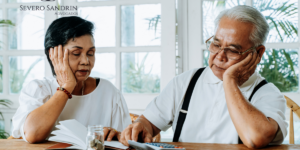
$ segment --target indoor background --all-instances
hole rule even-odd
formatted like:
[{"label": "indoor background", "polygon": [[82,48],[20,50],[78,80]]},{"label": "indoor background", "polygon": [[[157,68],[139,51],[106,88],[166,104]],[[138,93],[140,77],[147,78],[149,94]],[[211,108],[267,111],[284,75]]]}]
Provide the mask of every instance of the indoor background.
[{"label": "indoor background", "polygon": [[[300,44],[298,32],[299,24],[299,0],[57,0],[53,2],[43,2],[39,0],[0,0],[0,133],[0,138],[5,136],[5,132],[10,133],[11,125],[11,119],[19,105],[18,100],[19,93],[23,86],[33,79],[41,79],[46,76],[52,76],[50,67],[44,53],[44,35],[51,22],[57,18],[67,16],[51,11],[41,11],[21,10],[19,6],[77,6],[77,15],[95,23],[95,28],[96,62],[91,76],[105,78],[114,84],[123,94],[131,113],[141,114],[151,100],[156,97],[171,79],[177,75],[190,69],[208,66],[208,59],[209,53],[206,49],[204,41],[214,34],[214,19],[220,11],[239,5],[247,5],[255,7],[265,16],[271,29],[266,44],[267,49],[257,70],[260,74],[279,88],[283,94],[300,104],[299,77],[299,52]],[[294,114],[295,144],[300,144],[300,120]],[[170,130],[161,133],[163,141],[171,141],[174,133]],[[286,113],[287,120],[289,120],[289,109]],[[288,144],[288,135],[284,142]],[[71,12],[61,10],[60,12]]]}]

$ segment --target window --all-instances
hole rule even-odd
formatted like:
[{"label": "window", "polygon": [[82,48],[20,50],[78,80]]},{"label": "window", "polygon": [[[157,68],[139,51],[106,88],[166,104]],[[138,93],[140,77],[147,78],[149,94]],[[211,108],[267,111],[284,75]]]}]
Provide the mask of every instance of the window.
[{"label": "window", "polygon": [[37,2],[41,2],[41,0],[7,0],[8,3],[28,3]]},{"label": "window", "polygon": [[0,93],[3,93],[3,78],[2,76],[3,72],[2,74],[3,70],[3,59],[0,55]]},{"label": "window", "polygon": [[74,5],[78,6],[78,15],[94,23],[96,28],[94,34],[96,41],[96,63],[91,75],[101,77],[107,79],[113,83],[116,87],[122,91],[130,111],[131,112],[141,113],[152,99],[159,94],[161,90],[175,75],[175,1],[171,0],[164,1],[160,0],[124,0],[120,1],[98,0],[65,0],[60,4],[67,5]]},{"label": "window", "polygon": [[44,41],[46,21],[46,13],[43,11],[20,11],[20,5],[39,5],[43,2],[39,0],[0,0],[0,71],[0,99],[8,99],[14,102],[10,109],[0,109],[4,116],[4,122],[0,122],[0,128],[4,128],[6,132],[10,133],[10,121],[16,109],[19,105],[18,100],[19,93],[23,86],[33,79],[41,79],[45,76],[46,68],[44,53]]},{"label": "window", "polygon": [[[257,70],[262,76],[266,78],[268,82],[271,82],[280,89],[281,92],[298,92],[299,84],[298,49],[289,49],[289,43],[293,43],[298,42],[298,37],[297,33],[298,25],[298,15],[297,10],[298,4],[297,0],[291,1],[276,1],[268,0],[264,1],[254,0],[252,5],[261,12],[265,16],[270,27],[270,32],[267,41],[267,49],[263,56],[260,64],[258,65]],[[214,25],[213,20],[222,9],[227,8],[238,5],[245,4],[245,1],[241,0],[230,0],[224,1],[203,1],[203,22],[206,22],[203,25],[203,42],[210,36],[214,33]],[[204,57],[203,61],[204,65],[208,65],[207,61],[209,56],[209,52],[205,50],[203,54]],[[280,46],[274,44],[276,43],[280,43]]]},{"label": "window", "polygon": [[9,88],[9,93],[12,94],[17,94],[21,91],[22,87],[31,81],[35,79],[42,79],[45,75],[45,70],[44,72],[45,64],[44,66],[43,56],[10,56],[9,59]]},{"label": "window", "polygon": [[[44,53],[44,38],[46,30],[53,20],[59,17],[65,17],[52,11],[20,11],[20,5],[31,6],[46,6],[69,5],[78,7],[77,14],[81,17],[93,22],[95,26],[96,61],[91,76],[104,78],[110,81],[119,89],[123,92],[130,112],[140,113],[145,109],[148,104],[175,75],[175,2],[172,0],[124,0],[120,1],[100,0],[58,0],[54,2],[43,2],[40,0],[0,0],[0,92],[1,98],[6,98],[11,100],[15,103],[11,107],[15,111],[19,104],[18,99],[19,93],[23,86],[33,79],[41,79],[45,76],[52,76],[51,69]],[[9,115],[5,115],[5,131],[10,132],[9,121],[14,113],[13,111],[8,111]]]},{"label": "window", "polygon": [[202,12],[203,22],[205,22],[203,25],[203,43],[205,43],[206,39],[210,38],[214,33],[215,27],[214,20],[215,18],[222,10],[229,9],[235,6],[240,5],[245,5],[245,0],[204,0],[202,6]]},{"label": "window", "polygon": [[44,38],[45,34],[44,25],[45,20],[44,22],[45,15],[44,17],[44,12],[40,11],[20,11],[20,8],[8,8],[7,11],[7,19],[9,19],[16,26],[12,27],[9,27],[8,32],[9,50],[43,50],[44,48]]},{"label": "window", "polygon": [[129,5],[121,6],[121,44],[123,47],[134,46],[157,46],[161,45],[161,5],[159,4],[145,4],[141,5]]},{"label": "window", "polygon": [[[0,28],[0,50],[2,50],[3,40],[3,29]],[[0,21],[1,21],[3,17],[2,13],[2,9],[0,7]],[[0,0],[0,4],[1,2],[1,0]],[[2,24],[2,23],[1,22],[1,24]]]},{"label": "window", "polygon": [[[298,47],[290,48],[288,47],[290,43],[298,43],[298,0],[269,1],[263,1],[253,0],[253,6],[261,12],[266,18],[269,24],[271,30],[268,37],[267,42],[268,43],[266,52],[262,59],[262,63],[258,67],[260,74],[264,77],[270,82],[274,83],[280,90],[282,92],[298,92],[299,88],[299,70],[298,61],[299,63],[298,54],[299,50]],[[279,42],[280,46],[277,46],[274,44]]]},{"label": "window", "polygon": [[[0,85],[1,89],[0,92],[3,97],[8,96],[12,94],[18,94],[24,85],[28,83],[31,80],[36,79],[40,79],[45,76],[45,66],[44,61],[43,46],[45,31],[44,27],[45,25],[45,15],[43,11],[20,11],[19,5],[25,1],[19,0],[9,0],[7,1],[2,1],[0,8],[0,18],[1,22],[0,33],[0,56],[1,60],[0,69]],[[31,2],[36,2],[40,3],[41,1],[33,0],[31,1],[26,1],[25,5],[32,5],[37,4]],[[15,101],[15,100],[10,98],[10,100]]]},{"label": "window", "polygon": [[96,61],[94,66],[93,71],[92,71],[90,76],[95,77],[100,77],[104,78],[108,80],[112,83],[115,84],[116,82],[116,68],[115,70],[116,62],[116,55],[113,53],[96,53]]},{"label": "window", "polygon": [[83,18],[93,22],[95,26],[95,34],[94,32],[95,38],[95,46],[98,47],[115,47],[116,43],[115,31],[116,23],[116,7],[114,6],[100,6],[96,7],[80,7],[79,10],[79,15]]},{"label": "window", "polygon": [[123,93],[160,93],[160,84],[161,64],[161,60],[160,53],[158,52],[139,52],[137,53],[122,53],[121,59],[122,63],[121,76],[121,88]]},{"label": "window", "polygon": [[[183,33],[187,31],[188,40],[183,39],[183,45],[188,44],[188,52],[182,49],[179,49],[182,53],[184,59],[182,64],[178,64],[184,67],[183,71],[198,67],[208,66],[209,51],[206,51],[205,40],[214,34],[214,28],[215,30],[214,21],[215,17],[224,9],[230,8],[239,5],[247,5],[255,7],[257,9],[265,16],[270,27],[270,31],[266,45],[266,51],[264,54],[260,64],[258,65],[257,70],[262,76],[279,88],[280,91],[285,95],[289,97],[297,103],[300,104],[299,77],[299,42],[297,33],[299,24],[298,8],[299,0],[218,0],[204,0],[200,1],[196,0],[192,0],[185,4],[188,9],[185,14],[181,12],[182,17],[188,17],[187,27],[178,29],[183,31],[178,33]],[[294,122],[295,134],[300,128],[300,122],[299,118],[295,117]],[[300,138],[295,135],[295,143],[300,143]],[[289,120],[289,111],[287,108],[286,115],[287,120]],[[288,144],[288,135],[284,142]],[[180,25],[185,22],[179,22]],[[178,5],[182,7],[183,5]]]},{"label": "window", "polygon": [[[45,33],[49,25],[58,17],[65,17],[52,11],[20,11],[20,5],[31,6],[46,6],[69,5],[78,7],[77,14],[81,17],[93,22],[95,26],[96,63],[90,76],[105,78],[111,82],[124,93],[130,112],[140,113],[145,109],[148,104],[175,75],[175,1],[171,0],[124,0],[120,1],[100,0],[58,0],[54,2],[43,2],[39,0],[0,0],[0,84],[0,92],[1,98],[7,98],[14,102],[12,109],[16,110],[19,104],[18,99],[19,93],[23,86],[33,79],[41,79],[45,76],[52,76],[51,69],[47,59],[44,53],[44,39]],[[5,123],[11,119],[11,115],[5,117]],[[5,130],[9,133],[10,127],[6,125]],[[12,115],[15,112],[9,111]],[[127,82],[130,78],[132,82]]]}]

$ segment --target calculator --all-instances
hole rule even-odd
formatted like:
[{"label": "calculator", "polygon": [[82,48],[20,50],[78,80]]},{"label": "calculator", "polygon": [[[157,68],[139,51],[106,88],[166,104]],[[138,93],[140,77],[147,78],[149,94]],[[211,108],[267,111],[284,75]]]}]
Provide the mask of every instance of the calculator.
[{"label": "calculator", "polygon": [[129,140],[128,142],[130,146],[137,150],[185,150],[185,148],[174,145],[169,144],[165,143],[142,143]]}]

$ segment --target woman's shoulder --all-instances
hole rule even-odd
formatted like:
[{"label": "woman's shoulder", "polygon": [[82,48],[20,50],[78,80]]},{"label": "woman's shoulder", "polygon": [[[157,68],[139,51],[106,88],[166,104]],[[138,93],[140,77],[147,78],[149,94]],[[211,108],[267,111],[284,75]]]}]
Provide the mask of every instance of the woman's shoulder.
[{"label": "woman's shoulder", "polygon": [[103,78],[99,78],[100,80],[98,86],[106,88],[106,89],[118,92],[119,91],[115,86],[113,83],[108,80]]},{"label": "woman's shoulder", "polygon": [[50,86],[56,82],[53,82],[57,80],[53,77],[45,77],[41,79],[35,79],[30,81],[26,86]]},{"label": "woman's shoulder", "polygon": [[113,83],[106,79],[102,78],[101,77],[98,85],[96,88],[98,92],[95,92],[99,94],[101,93],[103,96],[103,94],[108,96],[109,95],[113,97],[118,96],[118,97],[122,95],[119,89],[117,89],[117,88]]},{"label": "woman's shoulder", "polygon": [[54,77],[45,77],[41,79],[36,79],[32,80],[27,84],[24,86],[23,87],[21,93],[26,93],[31,95],[35,95],[39,93],[51,94],[52,90],[52,87],[55,86],[56,80]]}]

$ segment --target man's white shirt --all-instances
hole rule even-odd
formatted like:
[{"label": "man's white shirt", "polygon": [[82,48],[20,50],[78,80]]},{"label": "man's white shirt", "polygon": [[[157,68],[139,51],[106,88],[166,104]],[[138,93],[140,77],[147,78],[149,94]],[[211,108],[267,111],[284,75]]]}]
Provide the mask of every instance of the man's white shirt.
[{"label": "man's white shirt", "polygon": [[[232,121],[227,107],[223,85],[223,81],[222,81],[214,75],[211,69],[207,67],[200,76],[196,84],[192,95],[187,114],[179,139],[180,142],[211,143],[219,143],[238,144],[238,134]],[[190,81],[194,74],[199,69],[193,69],[182,74],[174,78],[166,87],[147,107],[143,115],[152,123],[161,130],[166,131],[171,125],[174,132],[176,127],[179,112],[181,109],[185,94]],[[277,87],[275,87],[272,83],[268,83],[260,88],[252,97],[251,104],[264,114],[267,117],[274,119],[278,124],[280,128],[271,144],[281,144],[287,133],[287,127],[288,125],[285,119],[286,100]],[[248,100],[253,90],[264,78],[256,72],[239,88],[246,99]]]}]

